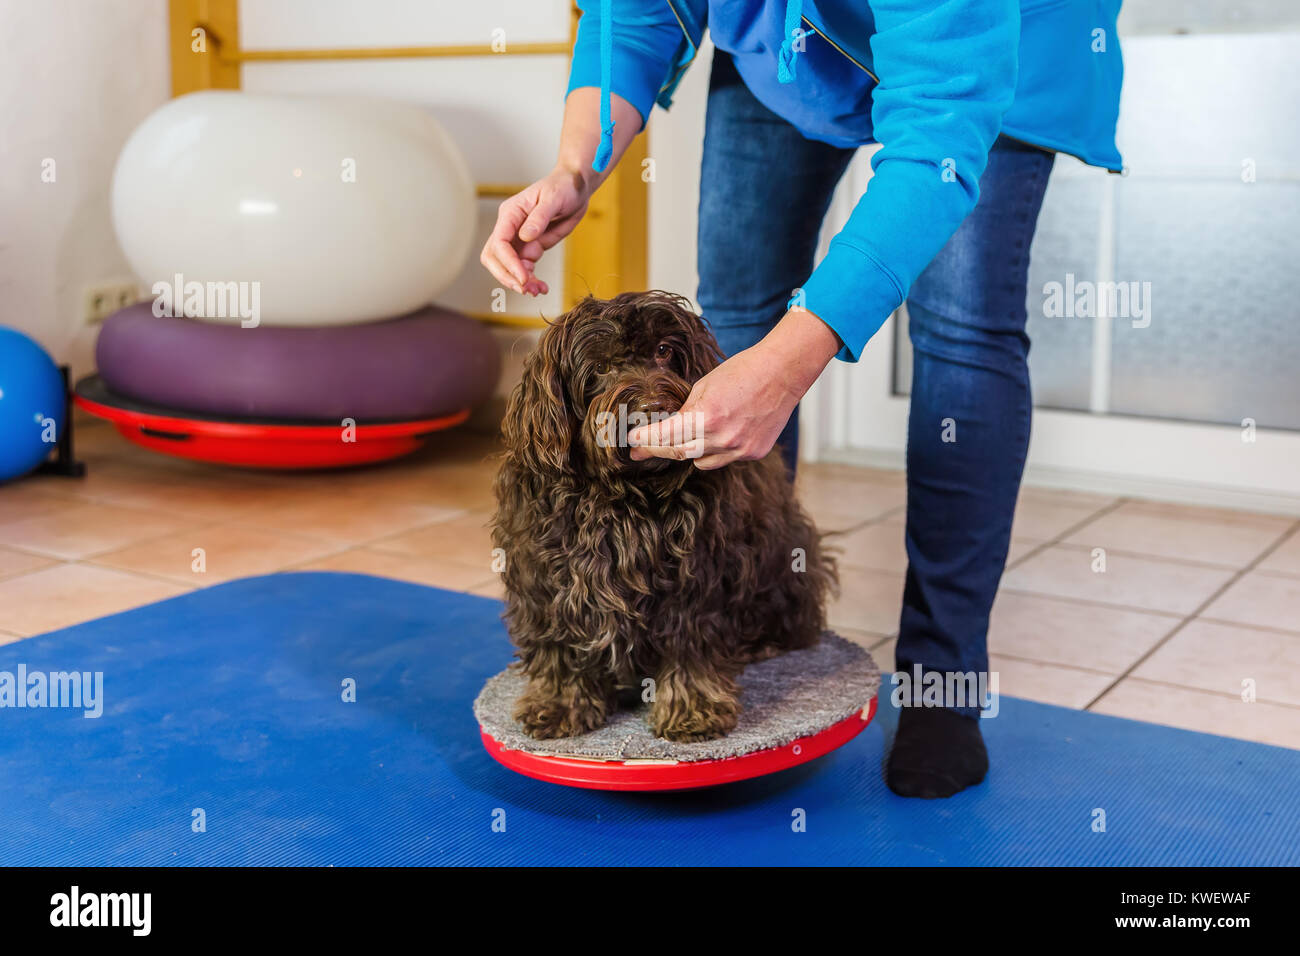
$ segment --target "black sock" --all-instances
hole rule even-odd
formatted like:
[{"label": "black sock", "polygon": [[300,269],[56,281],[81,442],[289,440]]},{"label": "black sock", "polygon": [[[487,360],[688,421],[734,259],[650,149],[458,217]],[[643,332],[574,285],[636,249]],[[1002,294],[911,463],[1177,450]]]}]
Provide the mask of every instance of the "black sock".
[{"label": "black sock", "polygon": [[982,781],[988,769],[988,759],[977,716],[968,716],[941,707],[903,707],[900,712],[898,725],[886,771],[886,781],[891,790],[901,796],[927,798],[945,798]]}]

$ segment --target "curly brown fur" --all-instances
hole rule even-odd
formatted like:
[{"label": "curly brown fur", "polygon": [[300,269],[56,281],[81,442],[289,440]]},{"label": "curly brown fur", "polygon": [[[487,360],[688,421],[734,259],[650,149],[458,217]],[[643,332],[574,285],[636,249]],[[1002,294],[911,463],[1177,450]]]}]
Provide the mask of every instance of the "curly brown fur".
[{"label": "curly brown fur", "polygon": [[506,451],[497,479],[493,542],[505,551],[506,622],[529,683],[514,716],[537,738],[573,736],[602,726],[624,695],[642,693],[647,677],[655,683],[650,718],[655,734],[674,741],[716,738],[735,728],[740,709],[736,679],[746,663],[814,644],[824,627],[826,598],[837,588],[834,560],[823,551],[819,533],[797,502],[777,455],[703,472],[687,461],[632,462],[625,448],[602,441],[602,412],[672,413],[682,405],[694,383],[722,359],[712,335],[683,299],[660,291],[586,299],[550,326],[525,365],[502,424]]}]

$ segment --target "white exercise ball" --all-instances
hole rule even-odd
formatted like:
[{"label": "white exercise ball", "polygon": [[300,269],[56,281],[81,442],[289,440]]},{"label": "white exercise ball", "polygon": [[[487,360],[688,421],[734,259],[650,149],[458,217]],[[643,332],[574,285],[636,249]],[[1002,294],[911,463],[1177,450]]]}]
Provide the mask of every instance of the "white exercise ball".
[{"label": "white exercise ball", "polygon": [[176,98],[151,114],[133,133],[119,155],[111,187],[114,231],[132,268],[166,311],[217,321],[288,326],[332,325],[377,320],[408,313],[431,302],[462,270],[472,247],[476,222],[475,191],[465,159],[434,117],[412,105],[376,99],[205,91]]}]

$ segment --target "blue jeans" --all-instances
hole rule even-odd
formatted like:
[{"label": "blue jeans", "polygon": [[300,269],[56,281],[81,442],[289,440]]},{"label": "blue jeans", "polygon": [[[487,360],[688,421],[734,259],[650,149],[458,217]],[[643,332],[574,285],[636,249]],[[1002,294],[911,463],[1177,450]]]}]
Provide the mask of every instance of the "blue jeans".
[{"label": "blue jeans", "polygon": [[[977,206],[912,286],[907,303],[914,362],[907,453],[906,575],[896,661],[898,669],[965,673],[987,671],[987,620],[1006,560],[1013,516],[1029,439],[1032,407],[1027,362],[1029,340],[1025,332],[1029,250],[1053,158],[1048,152],[1001,137],[990,152]],[[758,102],[740,80],[728,54],[715,52],[708,102],[699,206],[698,254],[700,281],[697,297],[725,355],[731,355],[759,341],[784,314],[789,297],[811,272],[822,221],[835,188],[854,151],[811,141]],[[798,436],[796,411],[779,438],[780,450],[793,474]]]}]

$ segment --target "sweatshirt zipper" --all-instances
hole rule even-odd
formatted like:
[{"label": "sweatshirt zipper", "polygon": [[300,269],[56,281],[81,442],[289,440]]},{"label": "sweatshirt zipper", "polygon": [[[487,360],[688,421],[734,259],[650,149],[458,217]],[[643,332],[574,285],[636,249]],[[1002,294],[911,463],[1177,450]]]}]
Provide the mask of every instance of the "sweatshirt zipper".
[{"label": "sweatshirt zipper", "polygon": [[664,87],[675,87],[684,73],[694,61],[695,57],[698,53],[698,49],[690,34],[671,0],[666,0],[668,6],[677,21],[687,43],[691,50],[691,55],[678,69],[671,81],[664,84]]},{"label": "sweatshirt zipper", "polygon": [[[821,36],[837,51],[869,76],[874,82],[879,83],[878,77],[855,58],[849,54],[824,32],[819,28],[805,15],[801,15],[801,20],[813,33]],[[677,11],[673,0],[666,0],[667,5],[677,21],[692,52],[691,58],[679,68],[672,81],[665,85],[670,86],[676,83],[693,60],[698,51],[695,43]]]},{"label": "sweatshirt zipper", "polygon": [[871,71],[837,44],[823,31],[810,21],[806,15],[801,15],[801,20],[810,28],[812,32],[823,37],[831,46],[869,76],[874,82],[879,83],[879,78]]}]

